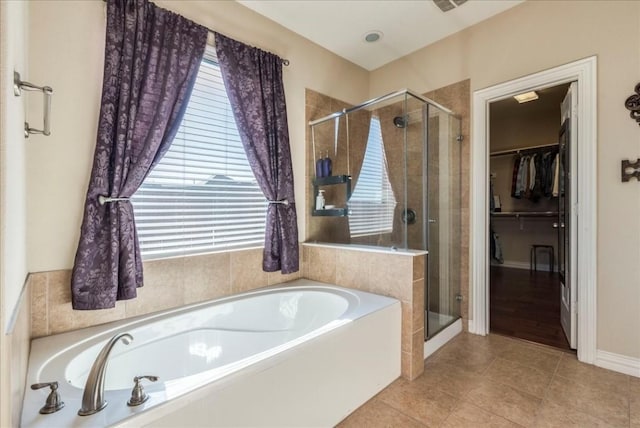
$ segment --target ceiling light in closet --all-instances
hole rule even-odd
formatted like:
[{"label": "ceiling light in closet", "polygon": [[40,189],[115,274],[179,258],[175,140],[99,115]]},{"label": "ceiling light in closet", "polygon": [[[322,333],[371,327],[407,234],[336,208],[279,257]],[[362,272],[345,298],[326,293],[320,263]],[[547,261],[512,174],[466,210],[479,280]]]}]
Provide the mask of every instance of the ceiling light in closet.
[{"label": "ceiling light in closet", "polygon": [[535,91],[531,91],[529,92],[528,92],[516,95],[513,97],[520,103],[525,103],[531,101],[536,100],[540,97],[538,95]]}]

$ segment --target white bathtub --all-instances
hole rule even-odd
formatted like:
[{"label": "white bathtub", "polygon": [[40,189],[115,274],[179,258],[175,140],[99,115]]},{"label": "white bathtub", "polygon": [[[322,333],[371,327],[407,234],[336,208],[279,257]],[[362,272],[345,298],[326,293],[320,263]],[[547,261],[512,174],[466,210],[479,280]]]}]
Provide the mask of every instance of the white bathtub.
[{"label": "white bathtub", "polygon": [[[149,316],[104,325],[34,340],[32,345],[26,384],[58,380],[60,395],[67,406],[52,415],[40,415],[38,411],[47,396],[47,390],[26,390],[21,423],[25,427],[108,426],[333,426],[400,375],[400,303],[394,299],[306,280],[297,280],[280,287],[261,290]],[[77,415],[86,378],[96,355],[113,334],[129,332],[135,338],[129,346],[119,342],[112,350],[106,375],[105,394],[108,406],[97,414],[82,417]],[[139,407],[126,406],[135,375],[158,375],[158,383],[143,383],[150,399]]]}]

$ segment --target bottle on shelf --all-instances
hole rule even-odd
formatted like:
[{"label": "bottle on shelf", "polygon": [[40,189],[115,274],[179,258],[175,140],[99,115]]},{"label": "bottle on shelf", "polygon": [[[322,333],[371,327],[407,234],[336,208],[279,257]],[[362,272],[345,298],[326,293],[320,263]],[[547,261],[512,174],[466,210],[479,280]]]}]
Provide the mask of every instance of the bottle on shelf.
[{"label": "bottle on shelf", "polygon": [[322,159],[322,171],[323,177],[328,177],[332,175],[332,161],[329,157],[328,155],[328,151],[327,149],[326,155],[324,159]]},{"label": "bottle on shelf", "polygon": [[315,164],[316,176],[316,178],[321,178],[325,176],[323,173],[323,168],[324,160],[320,157],[319,157]]},{"label": "bottle on shelf", "polygon": [[323,210],[325,209],[325,205],[324,190],[319,190],[317,195],[316,198],[315,209],[318,210]]}]

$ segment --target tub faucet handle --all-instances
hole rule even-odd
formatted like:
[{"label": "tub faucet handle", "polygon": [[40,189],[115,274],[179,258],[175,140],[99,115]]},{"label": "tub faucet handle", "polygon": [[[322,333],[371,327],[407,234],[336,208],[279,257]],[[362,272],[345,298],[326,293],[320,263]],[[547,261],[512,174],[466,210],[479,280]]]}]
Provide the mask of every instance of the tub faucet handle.
[{"label": "tub faucet handle", "polygon": [[149,399],[149,395],[145,392],[143,387],[140,381],[143,379],[147,379],[153,382],[157,381],[159,378],[158,376],[150,375],[145,375],[143,376],[138,376],[134,377],[134,386],[130,398],[127,402],[127,406],[137,406],[142,404]]},{"label": "tub faucet handle", "polygon": [[49,382],[32,384],[31,387],[32,390],[36,390],[47,387],[50,387],[50,392],[47,398],[44,406],[40,409],[39,414],[50,414],[58,411],[64,407],[65,403],[61,399],[60,395],[57,390],[58,388],[58,382],[54,381],[55,382]]}]

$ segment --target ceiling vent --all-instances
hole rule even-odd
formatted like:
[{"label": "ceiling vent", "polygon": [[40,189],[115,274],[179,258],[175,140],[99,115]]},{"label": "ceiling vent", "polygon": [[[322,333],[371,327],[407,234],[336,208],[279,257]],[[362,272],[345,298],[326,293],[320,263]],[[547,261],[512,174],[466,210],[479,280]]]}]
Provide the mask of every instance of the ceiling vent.
[{"label": "ceiling vent", "polygon": [[458,7],[465,3],[468,0],[433,0],[434,3],[444,12],[450,11],[456,7]]}]

